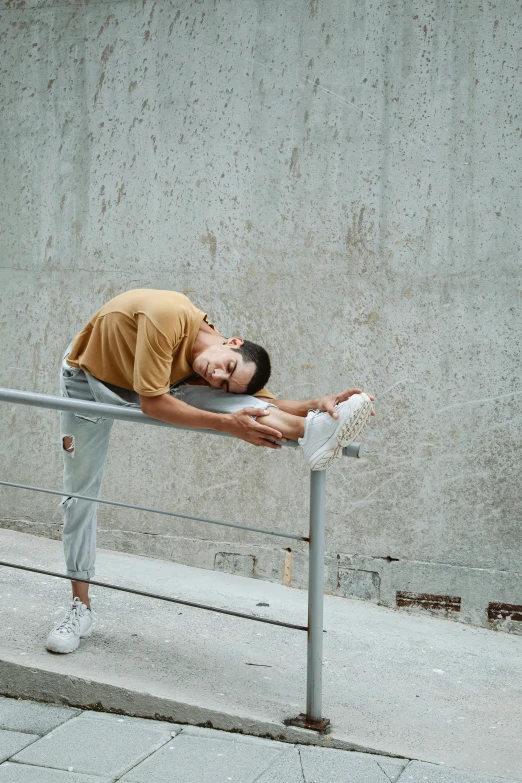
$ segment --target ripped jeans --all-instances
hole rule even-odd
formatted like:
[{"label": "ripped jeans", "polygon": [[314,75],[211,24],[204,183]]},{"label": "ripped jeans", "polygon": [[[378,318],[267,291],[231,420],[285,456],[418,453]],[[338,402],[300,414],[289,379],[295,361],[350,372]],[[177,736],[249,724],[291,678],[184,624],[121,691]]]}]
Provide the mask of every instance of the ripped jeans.
[{"label": "ripped jeans", "polygon": [[[64,463],[64,499],[62,503],[64,510],[63,542],[67,574],[71,579],[90,579],[95,573],[96,541],[96,503],[68,497],[69,493],[99,498],[106,465],[110,433],[114,420],[101,417],[97,418],[87,417],[69,412],[60,412],[62,451]],[[139,408],[139,395],[135,392],[103,383],[83,370],[67,365],[66,358],[70,350],[70,345],[63,357],[60,375],[60,392],[63,397]],[[272,404],[251,396],[228,393],[217,388],[184,384],[171,387],[170,394],[197,408],[218,413],[233,413],[247,407],[265,409]],[[71,446],[65,451],[63,438],[72,438]]]}]

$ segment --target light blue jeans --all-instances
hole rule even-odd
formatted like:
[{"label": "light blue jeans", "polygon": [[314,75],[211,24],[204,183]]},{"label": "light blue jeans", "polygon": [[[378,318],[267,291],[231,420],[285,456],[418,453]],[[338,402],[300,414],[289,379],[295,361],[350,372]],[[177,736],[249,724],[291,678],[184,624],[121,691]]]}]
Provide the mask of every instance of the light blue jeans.
[{"label": "light blue jeans", "polygon": [[[90,579],[95,573],[96,541],[96,503],[69,497],[69,493],[99,498],[107,460],[108,446],[113,420],[101,417],[97,418],[83,416],[69,412],[60,412],[60,422],[64,468],[64,499],[62,503],[64,510],[63,542],[67,574],[71,579]],[[103,383],[83,370],[67,365],[66,358],[70,350],[70,345],[63,357],[60,375],[60,392],[63,397],[139,408],[139,397],[137,393]],[[271,404],[249,395],[234,394],[210,387],[185,384],[172,387],[170,393],[193,407],[218,413],[233,413],[248,407],[267,409]],[[63,446],[64,437],[72,437],[71,450],[67,452]]]}]

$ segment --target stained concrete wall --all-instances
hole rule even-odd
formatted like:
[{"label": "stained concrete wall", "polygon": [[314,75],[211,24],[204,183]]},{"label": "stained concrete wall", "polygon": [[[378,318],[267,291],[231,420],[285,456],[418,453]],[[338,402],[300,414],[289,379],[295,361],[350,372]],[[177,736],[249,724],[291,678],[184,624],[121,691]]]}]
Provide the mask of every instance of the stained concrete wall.
[{"label": "stained concrete wall", "polygon": [[[273,393],[304,398],[359,385],[376,393],[378,416],[368,432],[365,460],[344,461],[328,472],[327,587],[332,592],[520,632],[522,613],[520,478],[521,365],[520,186],[521,152],[520,3],[467,0],[321,0],[277,2],[270,0],[73,2],[69,0],[2,0],[0,16],[2,327],[0,381],[3,386],[54,394],[60,353],[96,308],[115,294],[135,286],[185,291],[227,335],[242,334],[266,344],[274,359]],[[105,497],[298,532],[307,529],[308,473],[300,453],[276,453],[213,437],[118,424],[113,432]],[[257,535],[104,507],[99,511],[100,545],[304,585],[306,578],[306,550]],[[3,405],[2,478],[59,488],[62,471],[56,414]],[[61,516],[54,498],[1,488],[2,525],[50,536],[59,535]]]}]

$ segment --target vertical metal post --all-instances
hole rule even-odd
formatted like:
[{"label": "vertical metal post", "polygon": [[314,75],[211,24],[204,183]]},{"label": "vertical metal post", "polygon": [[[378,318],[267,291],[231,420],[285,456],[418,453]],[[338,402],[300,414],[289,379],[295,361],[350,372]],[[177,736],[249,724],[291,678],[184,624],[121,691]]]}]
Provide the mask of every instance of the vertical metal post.
[{"label": "vertical metal post", "polygon": [[287,724],[322,732],[326,731],[330,721],[322,717],[323,616],[324,590],[325,514],[326,470],[310,472],[310,510],[308,608],[307,684],[306,713],[302,713],[295,718],[284,721]]},{"label": "vertical metal post", "polygon": [[325,501],[326,471],[322,471],[311,471],[310,490],[310,532],[309,555],[308,618],[307,681],[307,691],[306,716],[308,721],[314,723],[322,721],[322,671],[323,649],[323,612],[325,529]]}]

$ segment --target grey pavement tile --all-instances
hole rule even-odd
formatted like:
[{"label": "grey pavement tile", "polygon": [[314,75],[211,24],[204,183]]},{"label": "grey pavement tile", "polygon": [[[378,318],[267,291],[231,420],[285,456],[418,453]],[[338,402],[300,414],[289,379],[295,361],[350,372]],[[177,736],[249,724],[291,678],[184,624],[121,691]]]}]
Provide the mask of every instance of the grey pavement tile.
[{"label": "grey pavement tile", "polygon": [[34,735],[14,731],[0,730],[0,763],[5,761],[27,746],[39,740]]},{"label": "grey pavement tile", "polygon": [[301,762],[298,748],[291,748],[286,753],[282,753],[259,778],[254,783],[303,783],[303,776]]},{"label": "grey pavement tile", "polygon": [[31,701],[0,697],[0,729],[6,729],[42,735],[62,724],[73,717],[79,715],[81,711],[59,706],[38,703]]},{"label": "grey pavement tile", "polygon": [[185,736],[181,734],[129,772],[121,779],[127,783],[210,783],[253,783],[282,752],[279,748],[242,742],[238,740],[219,740],[207,737]]},{"label": "grey pavement tile", "polygon": [[406,760],[335,749],[308,746],[299,748],[304,776],[306,783],[351,783],[355,780],[359,783],[395,783],[408,763]]},{"label": "grey pavement tile", "polygon": [[15,756],[12,760],[35,765],[101,776],[118,777],[169,741],[172,733],[167,729],[138,725],[133,722],[120,722],[81,715],[58,728]]},{"label": "grey pavement tile", "polygon": [[241,742],[285,750],[291,747],[288,743],[284,743],[269,739],[233,732],[229,732],[189,725],[181,726],[183,736],[190,736],[227,741]]},{"label": "grey pavement tile", "polygon": [[113,778],[86,775],[45,768],[17,763],[7,762],[0,765],[0,783],[113,783]]},{"label": "grey pavement tile", "polygon": [[506,778],[479,772],[463,771],[441,765],[413,761],[409,765],[401,777],[400,783],[507,783]]},{"label": "grey pavement tile", "polygon": [[376,756],[371,756],[382,770],[385,774],[391,783],[396,783],[396,782],[410,762],[406,759],[398,759]]},{"label": "grey pavement tile", "polygon": [[123,723],[136,725],[147,726],[151,728],[167,730],[173,732],[179,733],[184,727],[182,725],[165,721],[122,715],[111,713],[92,711],[83,711],[82,716],[100,720],[108,720],[117,723]]}]

